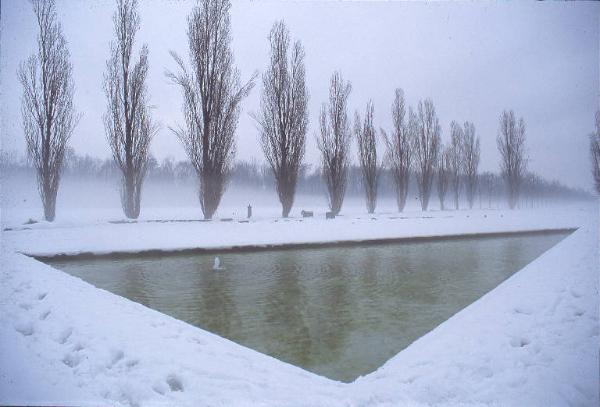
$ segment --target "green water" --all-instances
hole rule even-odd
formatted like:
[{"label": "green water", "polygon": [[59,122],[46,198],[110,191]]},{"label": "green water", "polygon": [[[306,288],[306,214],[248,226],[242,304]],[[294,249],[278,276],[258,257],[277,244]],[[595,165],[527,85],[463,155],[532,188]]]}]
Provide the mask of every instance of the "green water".
[{"label": "green water", "polygon": [[373,371],[412,342],[493,288],[564,238],[568,233],[523,234],[500,237],[445,239],[435,241],[310,249],[297,249],[217,254],[224,270],[213,271],[215,254],[187,254],[114,259],[106,258],[47,261],[53,266],[102,288],[261,352],[327,377],[347,382]]}]

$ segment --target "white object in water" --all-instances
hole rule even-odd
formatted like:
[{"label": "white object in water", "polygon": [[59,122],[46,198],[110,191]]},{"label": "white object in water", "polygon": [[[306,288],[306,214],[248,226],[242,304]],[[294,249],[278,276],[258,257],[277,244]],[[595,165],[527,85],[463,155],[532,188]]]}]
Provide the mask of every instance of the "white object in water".
[{"label": "white object in water", "polygon": [[222,268],[220,266],[220,261],[219,257],[215,257],[214,261],[213,270],[221,270]]}]

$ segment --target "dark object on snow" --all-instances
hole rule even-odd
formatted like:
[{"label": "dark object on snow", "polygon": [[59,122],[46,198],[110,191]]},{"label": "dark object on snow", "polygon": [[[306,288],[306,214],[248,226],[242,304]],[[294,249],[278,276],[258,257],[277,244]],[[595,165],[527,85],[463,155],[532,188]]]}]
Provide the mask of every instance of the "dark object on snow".
[{"label": "dark object on snow", "polygon": [[302,210],[301,213],[302,217],[306,218],[307,217],[313,217],[314,214],[313,211],[308,211]]},{"label": "dark object on snow", "polygon": [[252,206],[249,204],[247,208],[247,218],[251,218],[252,216]]},{"label": "dark object on snow", "polygon": [[334,212],[329,211],[331,212],[326,212],[326,219],[335,219],[335,215]]},{"label": "dark object on snow", "polygon": [[225,222],[230,222],[234,220],[231,218],[221,218],[220,221]]}]

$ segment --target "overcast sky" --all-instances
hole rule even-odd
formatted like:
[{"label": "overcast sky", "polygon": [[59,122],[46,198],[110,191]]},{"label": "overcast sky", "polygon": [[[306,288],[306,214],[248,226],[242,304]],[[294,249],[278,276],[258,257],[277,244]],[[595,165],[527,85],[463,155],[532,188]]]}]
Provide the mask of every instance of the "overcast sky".
[{"label": "overcast sky", "polygon": [[[244,81],[255,71],[263,72],[268,59],[268,33],[275,20],[285,20],[293,38],[300,39],[305,48],[310,120],[306,161],[313,164],[319,163],[315,139],[319,106],[327,99],[329,77],[338,68],[353,87],[349,102],[350,114],[357,108],[363,115],[366,102],[372,98],[375,108],[375,125],[387,129],[391,127],[390,108],[396,86],[403,88],[410,106],[427,97],[434,101],[442,129],[442,140],[448,141],[450,121],[472,121],[481,139],[481,170],[498,171],[500,157],[496,145],[499,117],[503,109],[511,108],[526,121],[530,168],[544,176],[570,185],[592,189],[587,138],[593,129],[599,94],[599,4],[578,2],[510,3],[285,2],[235,1],[232,8],[233,46],[236,64]],[[57,10],[71,52],[76,90],[75,107],[84,114],[70,143],[78,153],[107,158],[110,154],[101,119],[105,106],[102,79],[113,33],[112,26],[113,0],[57,0]],[[174,50],[187,59],[186,17],[194,5],[192,1],[144,1],[140,4],[141,28],[136,38],[136,51],[142,43],[148,43],[150,66],[148,85],[155,118],[162,126],[150,149],[159,161],[168,156],[184,160],[185,155],[178,141],[168,128],[181,120],[179,90],[165,78],[164,69],[176,69],[168,50]],[[21,88],[16,75],[18,64],[35,50],[36,27],[30,3],[20,0],[2,0],[1,5],[1,80],[2,150],[25,153],[20,114]],[[248,114],[259,109],[260,81],[245,101],[237,131],[238,159],[263,161],[255,124]]]}]

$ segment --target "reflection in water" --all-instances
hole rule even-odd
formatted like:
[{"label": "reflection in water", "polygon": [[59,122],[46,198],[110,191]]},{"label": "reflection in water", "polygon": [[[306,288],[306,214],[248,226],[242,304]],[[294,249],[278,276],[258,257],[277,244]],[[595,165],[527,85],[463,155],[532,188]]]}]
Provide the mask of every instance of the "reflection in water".
[{"label": "reflection in water", "polygon": [[[306,366],[311,364],[312,348],[311,336],[306,321],[307,300],[305,291],[299,280],[299,276],[302,271],[301,262],[302,258],[295,251],[281,251],[274,254],[269,268],[273,274],[272,279],[268,285],[263,308],[265,326],[269,327],[268,331],[263,331],[263,337],[257,347],[266,353],[288,362]],[[278,338],[277,342],[268,339],[268,337]]]},{"label": "reflection in water", "polygon": [[406,346],[494,287],[565,237],[565,232],[488,238],[451,239],[435,241],[332,248],[270,251],[219,254],[223,270],[213,271],[214,254],[194,255],[184,254],[126,259],[58,260],[49,263],[91,283],[259,351],[333,379],[348,381],[373,371]]},{"label": "reflection in water", "polygon": [[199,306],[196,318],[200,321],[199,324],[209,331],[216,332],[225,337],[240,340],[244,338],[233,336],[237,326],[242,322],[240,316],[236,309],[236,305],[233,299],[234,294],[230,274],[221,270],[217,271],[211,270],[212,271],[196,273],[199,282],[198,287],[199,289],[194,292],[195,299],[193,299]]}]

